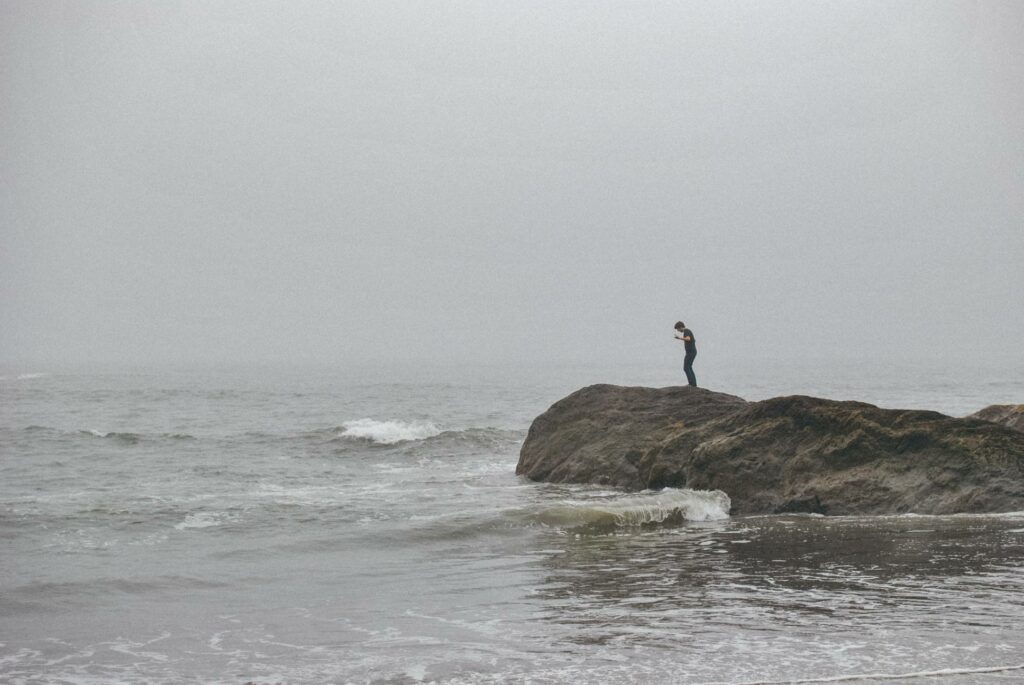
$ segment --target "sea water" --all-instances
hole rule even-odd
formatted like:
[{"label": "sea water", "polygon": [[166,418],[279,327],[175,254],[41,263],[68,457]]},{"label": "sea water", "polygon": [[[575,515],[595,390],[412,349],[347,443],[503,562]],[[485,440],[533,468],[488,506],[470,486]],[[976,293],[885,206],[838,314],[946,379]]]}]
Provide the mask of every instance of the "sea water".
[{"label": "sea water", "polygon": [[[622,367],[336,369],[239,367],[174,369],[73,369],[11,368],[0,371],[0,683],[164,683],[788,683],[815,682],[1024,683],[1024,513],[933,517],[729,516],[728,493],[679,490],[633,493],[606,488],[531,483],[513,474],[529,421],[566,393],[593,381],[662,386],[680,382],[678,370]],[[939,367],[896,366],[884,369],[811,365],[718,372],[709,386],[753,399],[799,393],[966,414],[993,402],[1024,402],[1024,377],[1015,369],[974,370],[958,379]]]}]

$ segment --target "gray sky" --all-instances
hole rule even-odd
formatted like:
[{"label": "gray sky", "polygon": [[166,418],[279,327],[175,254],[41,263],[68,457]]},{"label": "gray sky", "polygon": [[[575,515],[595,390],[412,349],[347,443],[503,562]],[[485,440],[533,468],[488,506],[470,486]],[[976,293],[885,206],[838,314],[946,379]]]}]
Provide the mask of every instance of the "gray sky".
[{"label": "gray sky", "polygon": [[697,334],[702,362],[783,356],[812,360],[833,357],[1019,359],[1024,315],[1024,2],[556,2],[61,2],[0,0],[0,361],[243,361],[350,362],[641,361],[681,357],[670,326],[682,317]]}]

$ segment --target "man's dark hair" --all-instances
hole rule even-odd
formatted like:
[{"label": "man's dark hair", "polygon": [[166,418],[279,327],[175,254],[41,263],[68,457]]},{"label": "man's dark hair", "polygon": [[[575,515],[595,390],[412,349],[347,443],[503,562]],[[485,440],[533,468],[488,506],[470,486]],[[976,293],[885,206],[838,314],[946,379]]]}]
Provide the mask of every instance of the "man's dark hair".
[{"label": "man's dark hair", "polygon": [[685,324],[681,321],[677,321],[674,327],[675,329],[680,331],[684,329],[685,328]]}]

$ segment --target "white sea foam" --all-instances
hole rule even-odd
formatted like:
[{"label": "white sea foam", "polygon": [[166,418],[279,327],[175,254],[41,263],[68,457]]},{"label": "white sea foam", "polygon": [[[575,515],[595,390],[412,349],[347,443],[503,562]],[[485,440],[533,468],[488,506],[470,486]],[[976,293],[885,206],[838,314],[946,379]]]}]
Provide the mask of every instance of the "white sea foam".
[{"label": "white sea foam", "polygon": [[948,668],[933,670],[902,673],[868,673],[812,678],[777,680],[764,680],[736,682],[724,682],[716,681],[707,683],[703,685],[805,685],[859,681],[907,680],[912,679],[962,675],[993,674],[1024,670],[1024,664],[970,668]]},{"label": "white sea foam", "polygon": [[367,418],[345,422],[343,426],[342,436],[369,440],[381,444],[392,444],[404,441],[421,440],[439,435],[442,431],[433,422],[425,421],[417,421],[407,422],[395,420],[379,421]]},{"label": "white sea foam", "polygon": [[219,512],[197,512],[186,516],[184,520],[174,526],[176,530],[197,529],[219,526],[224,522],[224,514]]}]

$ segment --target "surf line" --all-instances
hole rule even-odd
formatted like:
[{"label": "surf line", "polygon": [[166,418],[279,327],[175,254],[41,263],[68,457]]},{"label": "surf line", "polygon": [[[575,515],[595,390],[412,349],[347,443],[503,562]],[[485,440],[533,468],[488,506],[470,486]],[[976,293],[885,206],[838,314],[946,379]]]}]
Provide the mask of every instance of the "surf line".
[{"label": "surf line", "polygon": [[873,674],[860,674],[815,678],[788,680],[774,680],[733,682],[721,681],[703,683],[700,685],[808,685],[816,683],[830,683],[875,680],[901,680],[910,678],[933,677],[956,675],[997,673],[1020,670],[1024,670],[1024,664],[986,667],[971,669],[943,669],[932,671],[923,671],[898,674],[877,673]]}]

